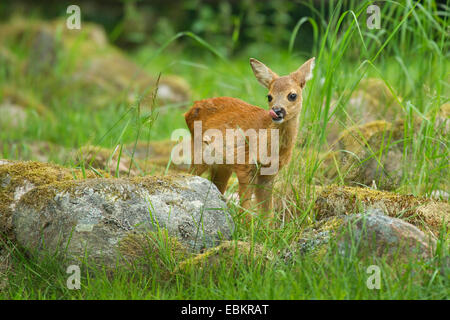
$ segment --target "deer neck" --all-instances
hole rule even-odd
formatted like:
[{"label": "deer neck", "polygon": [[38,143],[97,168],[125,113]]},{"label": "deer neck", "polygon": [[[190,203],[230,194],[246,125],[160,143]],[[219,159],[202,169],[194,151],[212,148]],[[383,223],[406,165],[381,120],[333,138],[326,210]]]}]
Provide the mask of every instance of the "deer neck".
[{"label": "deer neck", "polygon": [[297,116],[288,120],[279,125],[272,123],[271,125],[271,129],[279,129],[279,147],[280,165],[283,165],[290,161],[291,156],[293,147],[294,147],[297,136],[298,130],[299,120],[299,116]]}]

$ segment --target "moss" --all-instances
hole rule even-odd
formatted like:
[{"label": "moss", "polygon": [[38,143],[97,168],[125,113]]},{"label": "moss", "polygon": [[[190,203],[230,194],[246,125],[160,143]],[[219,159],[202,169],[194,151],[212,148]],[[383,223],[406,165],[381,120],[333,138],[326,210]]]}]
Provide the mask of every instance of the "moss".
[{"label": "moss", "polygon": [[234,271],[236,268],[235,262],[237,262],[249,265],[255,262],[265,263],[274,259],[274,257],[272,253],[261,245],[248,243],[243,241],[224,241],[219,246],[209,249],[204,252],[199,254],[180,263],[175,270],[176,273],[183,273],[188,272],[191,270],[213,270],[224,266],[227,270]]},{"label": "moss", "polygon": [[402,107],[386,85],[382,79],[372,78],[362,80],[357,88],[353,92],[345,91],[343,96],[349,96],[347,103],[340,108],[335,110],[338,107],[336,98],[332,99],[330,107],[330,113],[337,111],[327,126],[327,141],[330,146],[334,145],[343,129],[355,124],[360,125],[379,120],[394,121],[398,120],[403,113]]},{"label": "moss", "polygon": [[[176,142],[168,140],[162,141],[138,142],[135,147],[134,143],[124,146],[121,157],[119,167],[119,176],[128,176],[130,165],[133,162],[132,168],[130,172],[130,176],[147,175],[164,175],[170,161],[172,149],[175,146]],[[94,168],[107,170],[112,175],[116,176],[117,166],[119,151],[100,147],[87,145],[83,147],[75,155],[76,160],[80,163],[84,163],[86,167],[90,166]],[[168,173],[179,173],[188,171],[190,165],[177,165],[171,162]],[[133,160],[130,159],[132,154]]]},{"label": "moss", "polygon": [[147,141],[149,142],[139,141],[135,147],[135,143],[131,143],[125,146],[125,148],[128,152],[132,155],[134,150],[134,157],[139,160],[156,159],[165,159],[167,164],[167,162],[170,158],[173,147],[178,143],[176,141],[166,140],[161,141]]},{"label": "moss", "polygon": [[393,104],[397,102],[396,101],[394,96],[385,83],[382,79],[374,78],[366,78],[368,79],[363,79],[360,83],[359,87],[373,97],[385,103]]},{"label": "moss", "polygon": [[439,116],[442,116],[440,117],[445,118],[450,119],[450,103],[448,102],[440,106],[439,112]]},{"label": "moss", "polygon": [[[68,169],[56,165],[30,161],[23,162],[17,161],[7,165],[0,166],[0,232],[4,232],[7,236],[11,236],[11,223],[10,219],[11,213],[11,204],[15,201],[14,197],[17,189],[26,187],[31,188],[37,186],[43,186],[62,181],[72,181],[75,179],[83,179],[83,174],[81,170]],[[95,178],[98,176],[93,172],[88,170],[86,173],[86,178]],[[43,194],[29,200],[34,202],[41,199],[40,196],[45,197]]]},{"label": "moss", "polygon": [[368,140],[375,134],[380,132],[384,132],[388,131],[392,129],[392,124],[383,120],[379,120],[377,121],[373,121],[369,123],[362,125],[353,126],[346,130],[340,135],[338,143],[340,149],[355,152],[359,150],[366,142]]},{"label": "moss", "polygon": [[92,178],[85,180],[68,180],[55,182],[38,186],[26,194],[21,198],[21,202],[40,211],[51,199],[52,199],[58,194],[68,193],[74,197],[81,196],[86,189],[107,190],[108,196],[117,199],[126,200],[130,199],[132,195],[130,190],[119,187],[125,184],[129,184],[146,189],[151,195],[169,189],[186,189],[179,183],[179,179],[187,175],[168,175],[163,177],[154,176],[140,177],[136,177],[128,179]]},{"label": "moss", "polygon": [[[404,121],[397,121],[393,124],[381,120],[371,122],[364,125],[352,127],[342,133],[338,141],[339,151],[338,158],[339,170],[347,184],[353,184],[370,186],[374,181],[379,189],[390,190],[397,188],[400,184],[402,176],[402,171],[401,166],[403,158],[403,139]],[[326,173],[328,178],[332,179],[337,177],[337,170],[330,170]]]},{"label": "moss", "polygon": [[411,195],[402,195],[365,188],[361,188],[342,186],[329,186],[322,189],[317,196],[314,207],[315,213],[318,220],[329,217],[355,213],[368,208],[379,208],[386,214],[392,217],[400,218],[414,225],[423,231],[431,232],[437,237],[444,223],[447,227],[450,220],[450,204],[447,202],[439,201],[426,198],[415,197]]}]

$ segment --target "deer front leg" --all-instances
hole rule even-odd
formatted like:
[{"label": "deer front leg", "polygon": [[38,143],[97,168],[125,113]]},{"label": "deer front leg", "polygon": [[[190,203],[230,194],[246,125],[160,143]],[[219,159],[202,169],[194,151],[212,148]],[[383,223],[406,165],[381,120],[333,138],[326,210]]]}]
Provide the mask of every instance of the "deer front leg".
[{"label": "deer front leg", "polygon": [[246,214],[249,219],[247,220],[251,220],[252,216],[251,210],[252,208],[252,197],[254,193],[254,184],[253,186],[254,177],[252,176],[253,170],[245,168],[240,168],[240,170],[236,170],[236,174],[239,182],[239,197],[241,209],[240,212]]},{"label": "deer front leg", "polygon": [[258,209],[259,213],[265,218],[272,218],[273,216],[272,193],[274,181],[274,176],[270,175],[260,175],[257,179],[257,184],[255,187],[255,192]]}]

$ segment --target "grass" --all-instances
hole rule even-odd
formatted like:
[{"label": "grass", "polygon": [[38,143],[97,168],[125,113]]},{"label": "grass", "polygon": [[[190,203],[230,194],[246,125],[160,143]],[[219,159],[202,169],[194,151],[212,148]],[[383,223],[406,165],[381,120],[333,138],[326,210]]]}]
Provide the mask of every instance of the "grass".
[{"label": "grass", "polygon": [[[300,129],[303,144],[305,167],[295,160],[282,173],[286,183],[299,193],[308,193],[324,169],[319,155],[328,149],[326,128],[328,123],[340,118],[342,130],[360,121],[347,111],[350,97],[363,77],[378,77],[387,85],[401,107],[399,118],[405,119],[401,184],[394,192],[424,196],[435,190],[449,190],[448,157],[449,139],[441,131],[436,121],[440,106],[449,101],[448,53],[448,2],[440,6],[434,1],[385,1],[381,7],[381,29],[368,29],[366,8],[371,2],[349,1],[351,10],[347,12],[339,2],[330,2],[327,15],[323,7],[314,8],[312,16],[298,21],[285,47],[274,47],[269,43],[252,44],[232,57],[223,56],[220,49],[190,32],[179,33],[160,47],[145,46],[132,53],[132,58],[151,74],[176,74],[182,76],[191,86],[194,100],[215,96],[233,96],[266,108],[266,91],[255,80],[248,62],[249,56],[261,60],[279,74],[286,74],[296,69],[311,56],[317,56],[314,77],[307,85],[304,93]],[[57,255],[40,259],[23,256],[20,250],[10,248],[13,270],[8,273],[10,287],[0,291],[0,298],[7,299],[449,299],[449,278],[440,272],[440,263],[425,264],[415,261],[405,265],[393,265],[383,261],[375,261],[381,269],[381,290],[367,289],[367,267],[373,263],[360,260],[357,256],[343,257],[331,251],[319,260],[314,254],[298,256],[289,263],[284,263],[280,253],[298,237],[299,231],[311,225],[314,214],[311,203],[291,203],[300,213],[293,221],[273,230],[262,227],[250,228],[240,225],[236,207],[229,208],[238,226],[232,238],[260,244],[276,253],[274,260],[264,264],[258,258],[247,264],[234,256],[235,270],[227,269],[226,260],[220,263],[218,270],[192,270],[187,273],[174,273],[175,263],[165,268],[121,270],[113,275],[101,270],[82,272],[81,290],[67,290],[65,266]],[[72,91],[69,85],[59,92],[51,91],[72,67],[77,51],[62,54],[51,71],[52,77],[23,76],[21,67],[0,65],[0,88],[13,84],[26,89],[23,93],[45,101],[49,112],[43,115],[29,109],[26,124],[16,129],[0,130],[0,158],[17,158],[17,148],[7,142],[25,143],[40,140],[71,148],[92,144],[110,148],[138,141],[169,139],[173,130],[185,127],[183,114],[186,109],[163,108],[150,112],[140,109],[139,104],[113,100],[106,106],[92,111],[91,106],[83,103],[83,91]],[[312,26],[314,41],[312,52],[305,52],[295,39],[308,24]],[[443,230],[438,241],[440,250],[435,253],[435,261],[448,255],[448,230]],[[27,53],[22,42],[9,47],[19,59],[26,59]],[[68,166],[77,165],[55,155],[51,160]],[[346,172],[340,172],[332,183],[343,184]],[[168,251],[163,251],[168,261],[173,261]],[[376,156],[381,157],[383,150],[373,150]],[[418,119],[420,123],[418,128],[413,125]],[[304,6],[312,6],[312,2],[305,2]],[[147,257],[151,261],[159,257]]]},{"label": "grass", "polygon": [[[66,285],[67,274],[65,264],[56,256],[49,256],[39,260],[23,256],[17,252],[13,254],[14,276],[10,278],[10,288],[1,294],[3,298],[12,299],[448,299],[448,279],[440,275],[436,264],[419,263],[415,260],[405,264],[392,265],[380,259],[375,261],[362,261],[353,253],[345,257],[331,250],[319,260],[315,254],[298,255],[287,263],[278,257],[266,264],[258,259],[247,261],[238,256],[233,259],[234,266],[229,268],[229,256],[224,256],[215,268],[191,269],[185,272],[174,272],[176,265],[172,263],[167,270],[163,267],[124,269],[123,267],[113,274],[102,269],[83,269],[80,290],[69,290]],[[267,239],[277,239],[283,235],[254,234],[255,240],[274,250],[285,249],[281,241],[272,241]],[[367,282],[371,273],[367,268],[372,265],[379,266],[381,278],[380,289],[368,289]],[[148,265],[160,265],[160,259],[171,259],[171,253],[166,250],[161,250],[163,257],[149,255],[144,259]]]}]

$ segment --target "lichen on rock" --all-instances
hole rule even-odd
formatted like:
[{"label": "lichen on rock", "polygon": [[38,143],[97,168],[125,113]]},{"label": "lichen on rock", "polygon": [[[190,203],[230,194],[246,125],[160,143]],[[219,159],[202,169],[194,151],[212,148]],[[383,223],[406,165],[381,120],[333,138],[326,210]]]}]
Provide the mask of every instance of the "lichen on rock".
[{"label": "lichen on rock", "polygon": [[410,259],[428,261],[433,259],[437,241],[431,233],[426,234],[411,224],[402,220],[384,215],[380,209],[368,209],[362,213],[347,215],[340,215],[326,218],[317,222],[313,227],[306,230],[300,234],[300,238],[293,243],[283,254],[284,260],[289,263],[295,256],[301,256],[308,254],[314,259],[319,261],[327,254],[338,254],[343,257],[355,255],[361,260],[381,258],[390,263],[407,263]]},{"label": "lichen on rock", "polygon": [[436,239],[430,234],[427,235],[411,224],[399,219],[377,214],[358,214],[344,217],[342,227],[336,232],[337,244],[339,252],[344,255],[349,254],[353,251],[361,257],[368,258],[373,256],[378,257],[384,257],[391,262],[402,262],[406,263],[409,259],[420,260],[428,260],[432,258],[436,247]]},{"label": "lichen on rock", "polygon": [[147,233],[165,229],[170,237],[174,237],[191,251],[196,251],[214,246],[222,241],[230,238],[234,226],[222,196],[215,186],[205,179],[195,176],[179,175],[159,177],[137,177],[129,179],[96,179],[72,181],[65,181],[37,187],[23,196],[14,211],[13,218],[13,228],[17,240],[22,246],[39,251],[43,250],[58,251],[64,248],[71,257],[82,258],[86,255],[92,260],[110,265],[115,262],[120,255],[119,243],[132,233],[139,232]]}]

